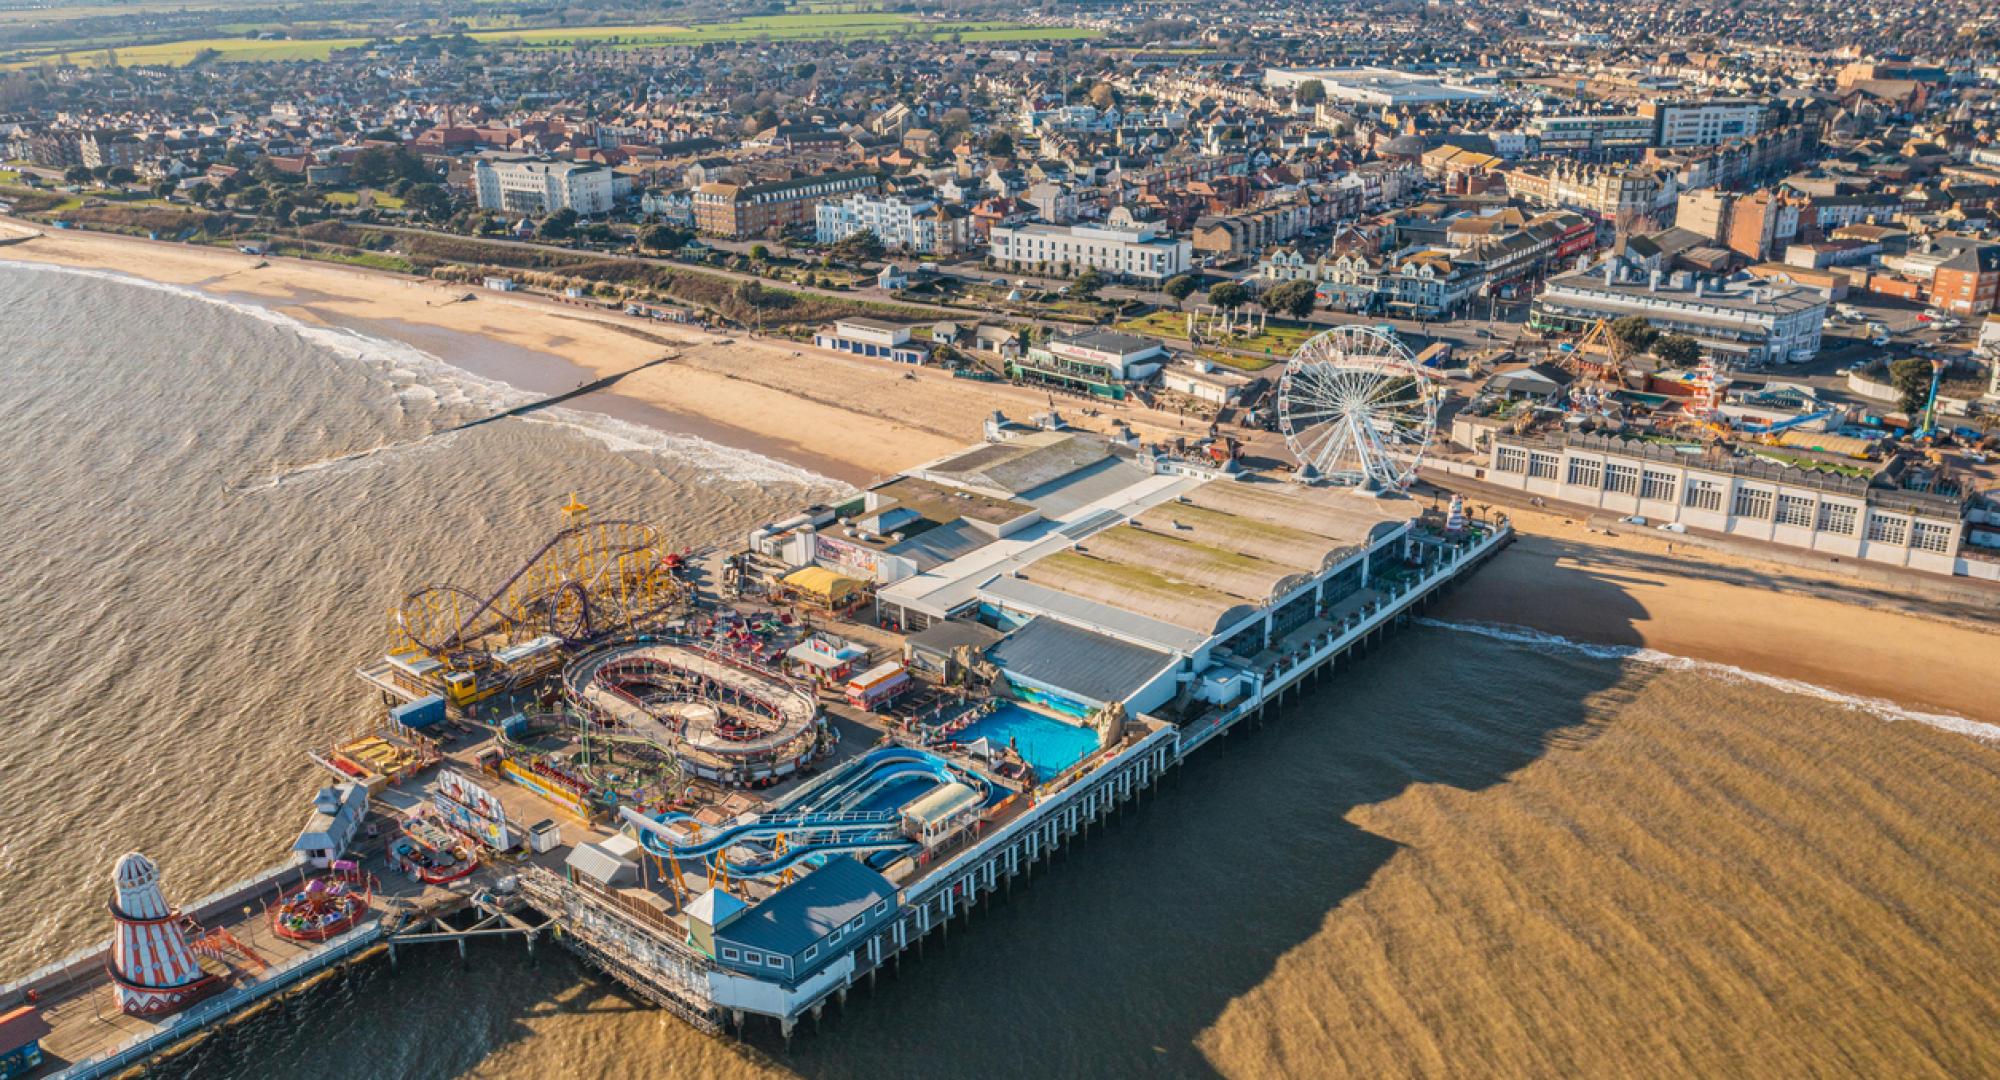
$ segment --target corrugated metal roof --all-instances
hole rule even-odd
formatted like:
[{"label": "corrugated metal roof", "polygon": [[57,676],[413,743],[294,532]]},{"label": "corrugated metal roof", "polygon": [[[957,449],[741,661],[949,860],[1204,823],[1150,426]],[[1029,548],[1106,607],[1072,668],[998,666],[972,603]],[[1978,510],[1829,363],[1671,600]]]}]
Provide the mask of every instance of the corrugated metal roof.
[{"label": "corrugated metal roof", "polygon": [[617,856],[594,844],[586,842],[576,846],[565,860],[565,865],[575,872],[602,884],[608,885],[636,877],[638,870],[637,864]]},{"label": "corrugated metal roof", "polygon": [[1157,677],[1161,671],[1175,662],[1172,656],[1047,617],[1038,617],[987,651],[990,659],[1008,673],[1061,689],[1074,696],[1100,703],[1122,702]]},{"label": "corrugated metal roof", "polygon": [[979,590],[982,597],[1008,606],[1052,614],[1070,622],[1095,627],[1118,637],[1185,654],[1192,654],[1205,645],[1211,635],[1022,579],[1009,576],[997,578]]},{"label": "corrugated metal roof", "polygon": [[1021,494],[1019,498],[1034,506],[1050,519],[1064,518],[1078,509],[1114,495],[1153,475],[1152,470],[1115,457],[1106,457]]},{"label": "corrugated metal roof", "polygon": [[967,522],[960,520],[937,526],[895,544],[888,549],[890,553],[913,559],[921,572],[971,553],[991,542],[992,538],[974,528]]},{"label": "corrugated metal roof", "polygon": [[716,932],[716,941],[734,946],[795,956],[839,927],[868,912],[878,901],[894,898],[896,890],[893,884],[849,855],[837,855],[811,874],[778,891]]}]

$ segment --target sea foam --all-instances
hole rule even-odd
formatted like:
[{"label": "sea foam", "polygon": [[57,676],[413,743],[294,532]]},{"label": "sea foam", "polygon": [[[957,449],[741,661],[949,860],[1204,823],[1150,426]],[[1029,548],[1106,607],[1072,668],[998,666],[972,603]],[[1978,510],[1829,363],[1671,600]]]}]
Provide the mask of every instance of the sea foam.
[{"label": "sea foam", "polygon": [[1580,655],[1597,659],[1641,663],[1669,670],[1691,672],[1731,682],[1753,684],[1863,712],[1885,721],[1911,721],[1988,742],[2000,742],[2000,726],[1949,714],[1914,710],[1887,700],[1846,693],[1804,681],[1765,674],[1722,663],[1693,659],[1645,647],[1592,644],[1516,625],[1450,621],[1421,617],[1414,621],[1423,626],[1483,636],[1553,654]]}]

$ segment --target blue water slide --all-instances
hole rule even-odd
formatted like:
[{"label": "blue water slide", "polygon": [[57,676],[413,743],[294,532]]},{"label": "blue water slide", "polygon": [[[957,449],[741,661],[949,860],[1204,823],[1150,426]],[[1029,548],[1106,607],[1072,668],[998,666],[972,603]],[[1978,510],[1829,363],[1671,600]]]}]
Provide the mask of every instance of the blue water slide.
[{"label": "blue water slide", "polygon": [[628,808],[621,808],[621,817],[635,828],[642,845],[652,855],[682,859],[711,858],[735,845],[786,838],[786,852],[777,856],[743,861],[725,859],[721,867],[735,877],[759,877],[784,871],[811,857],[849,851],[874,851],[918,847],[901,833],[901,807],[913,799],[898,799],[895,808],[859,810],[892,785],[924,780],[933,788],[956,782],[968,783],[983,792],[989,787],[982,777],[960,773],[932,754],[903,747],[888,747],[869,752],[850,766],[850,775],[839,775],[822,787],[803,791],[793,806],[684,839],[669,833],[669,826],[694,820],[690,814],[670,813],[655,819]]}]

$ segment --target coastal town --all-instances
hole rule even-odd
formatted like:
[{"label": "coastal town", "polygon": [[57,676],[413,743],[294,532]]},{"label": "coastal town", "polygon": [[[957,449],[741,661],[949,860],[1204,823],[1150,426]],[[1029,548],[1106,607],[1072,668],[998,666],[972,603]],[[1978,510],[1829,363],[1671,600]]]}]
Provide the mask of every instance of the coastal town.
[{"label": "coastal town", "polygon": [[[621,991],[699,1031],[784,1048],[1124,812],[1154,798],[1192,753],[1257,727],[1412,624],[1535,528],[1708,567],[1784,567],[1793,592],[1846,589],[1978,614],[2000,609],[2000,12],[1960,2],[1772,4],[1633,14],[1616,3],[1089,4],[931,9],[864,3],[641,7],[345,0],[322,11],[152,6],[16,10],[0,0],[0,259],[116,271],[388,334],[485,335],[499,351],[564,358],[487,370],[523,397],[450,432],[630,392],[647,422],[762,451],[842,490],[700,549],[623,508],[552,488],[548,534],[481,536],[471,579],[407,584],[356,672],[366,702],[337,738],[300,749],[322,783],[297,799],[304,830],[269,870],[195,901],[139,836],[109,870],[104,939],[0,984],[0,1080],[173,1068],[186,1048],[367,959],[498,940],[557,941]],[[1790,602],[1743,570],[1729,587]]]}]

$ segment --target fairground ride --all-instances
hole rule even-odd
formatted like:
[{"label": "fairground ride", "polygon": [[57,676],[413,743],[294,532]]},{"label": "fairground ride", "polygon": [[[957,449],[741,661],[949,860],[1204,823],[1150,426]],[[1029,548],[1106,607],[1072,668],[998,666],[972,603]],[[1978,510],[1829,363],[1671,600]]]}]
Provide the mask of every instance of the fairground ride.
[{"label": "fairground ride", "polygon": [[451,584],[430,584],[407,595],[390,612],[392,651],[399,654],[422,653],[451,669],[464,670],[556,645],[576,645],[648,629],[681,609],[686,590],[674,571],[682,558],[669,552],[655,527],[635,520],[590,521],[587,508],[573,496],[562,510],[564,525],[496,588],[479,591]]}]

